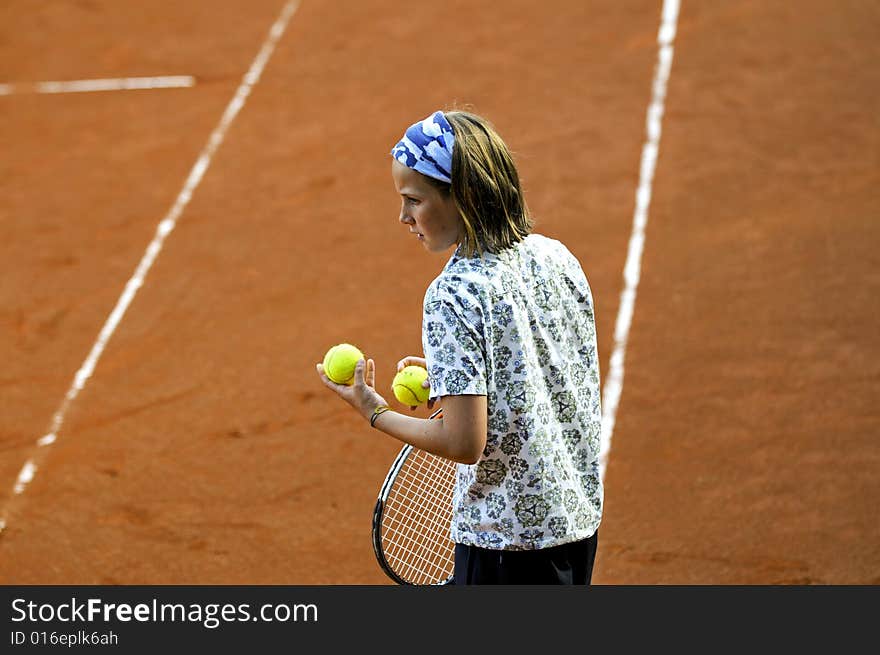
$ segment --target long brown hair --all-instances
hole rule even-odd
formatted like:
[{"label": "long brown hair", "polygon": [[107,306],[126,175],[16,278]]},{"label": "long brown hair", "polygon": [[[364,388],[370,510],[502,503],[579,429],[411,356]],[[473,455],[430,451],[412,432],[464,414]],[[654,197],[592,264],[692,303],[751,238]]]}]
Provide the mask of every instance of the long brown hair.
[{"label": "long brown hair", "polygon": [[523,193],[518,172],[511,152],[492,124],[483,117],[467,111],[455,110],[443,113],[453,129],[455,139],[452,158],[451,185],[432,179],[432,183],[446,193],[451,193],[462,220],[461,251],[467,257],[482,255],[483,251],[498,252],[520,241],[531,232],[533,224]]}]

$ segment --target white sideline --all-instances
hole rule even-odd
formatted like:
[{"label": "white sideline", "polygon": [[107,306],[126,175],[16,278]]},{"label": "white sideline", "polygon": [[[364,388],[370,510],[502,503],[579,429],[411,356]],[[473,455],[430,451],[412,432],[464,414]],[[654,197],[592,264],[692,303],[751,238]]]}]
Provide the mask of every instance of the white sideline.
[{"label": "white sideline", "polygon": [[[221,144],[230,126],[243,106],[252,89],[258,81],[266,64],[299,4],[299,0],[290,0],[282,9],[261,48],[200,154],[174,204],[159,224],[155,235],[101,331],[88,356],[76,374],[74,380],[60,406],[54,415],[48,432],[36,442],[38,450],[23,466],[13,489],[13,496],[21,495],[33,479],[39,468],[38,455],[44,455],[48,446],[55,442],[69,407],[90,378],[105,347],[133,299],[162,248],[164,241],[175,227],[179,218],[206,172],[216,151]],[[7,511],[5,507],[0,519],[0,534],[7,526]]]},{"label": "white sideline", "polygon": [[621,295],[614,336],[614,344],[602,398],[603,412],[599,461],[600,478],[604,480],[616,417],[623,386],[625,352],[632,320],[640,272],[653,180],[658,154],[667,84],[673,58],[673,43],[676,34],[680,0],[664,0],[661,23],[658,33],[658,58],[655,67],[652,89],[652,98],[647,111],[646,124],[647,137],[642,150],[640,171],[632,229],[624,271],[624,288]]},{"label": "white sideline", "polygon": [[195,85],[195,78],[191,76],[157,76],[153,77],[141,77],[60,81],[48,81],[32,83],[8,83],[0,84],[0,95],[10,95],[22,93],[42,93],[46,94],[69,93],[168,88],[187,88]]}]

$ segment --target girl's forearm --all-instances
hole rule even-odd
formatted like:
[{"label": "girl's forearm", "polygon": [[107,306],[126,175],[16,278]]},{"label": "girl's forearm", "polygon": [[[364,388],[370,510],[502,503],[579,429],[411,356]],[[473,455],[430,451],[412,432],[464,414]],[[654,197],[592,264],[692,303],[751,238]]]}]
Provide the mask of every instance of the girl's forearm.
[{"label": "girl's forearm", "polygon": [[425,419],[409,416],[390,410],[384,412],[377,417],[374,423],[375,428],[401,441],[421,450],[461,463],[472,464],[472,456],[468,454],[467,449],[464,444],[458,443],[454,436],[448,434],[442,418],[436,419]]}]

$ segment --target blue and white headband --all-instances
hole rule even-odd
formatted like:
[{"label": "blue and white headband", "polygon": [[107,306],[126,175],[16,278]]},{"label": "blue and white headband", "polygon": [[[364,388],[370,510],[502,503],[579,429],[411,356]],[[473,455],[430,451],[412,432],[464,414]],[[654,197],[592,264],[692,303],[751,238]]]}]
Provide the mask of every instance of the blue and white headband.
[{"label": "blue and white headband", "polygon": [[407,129],[403,137],[391,150],[391,156],[400,163],[427,176],[451,184],[452,158],[454,139],[453,129],[441,111],[436,111],[423,120],[416,122]]}]

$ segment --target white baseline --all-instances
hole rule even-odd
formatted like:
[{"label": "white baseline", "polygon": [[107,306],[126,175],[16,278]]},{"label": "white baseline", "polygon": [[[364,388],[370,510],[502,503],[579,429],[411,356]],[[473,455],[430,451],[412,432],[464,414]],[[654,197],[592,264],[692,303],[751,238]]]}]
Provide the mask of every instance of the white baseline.
[{"label": "white baseline", "polygon": [[615,327],[614,344],[602,399],[603,411],[600,452],[600,477],[604,479],[619,404],[623,389],[625,353],[633,315],[639,279],[653,180],[658,154],[667,84],[673,58],[673,43],[676,34],[680,0],[664,0],[661,23],[658,33],[658,58],[655,67],[652,89],[652,98],[647,111],[646,124],[646,140],[643,146],[633,223],[624,270],[624,285]]}]

